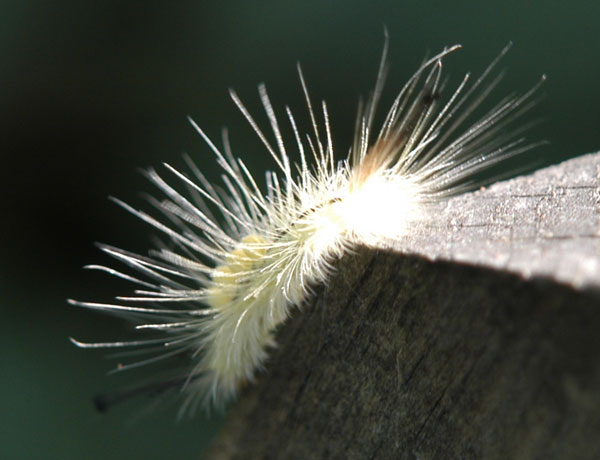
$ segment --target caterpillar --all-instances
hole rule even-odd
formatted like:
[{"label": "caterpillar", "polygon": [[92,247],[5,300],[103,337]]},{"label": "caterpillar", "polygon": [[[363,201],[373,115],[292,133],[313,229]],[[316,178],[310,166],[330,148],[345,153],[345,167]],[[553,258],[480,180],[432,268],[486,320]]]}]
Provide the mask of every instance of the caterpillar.
[{"label": "caterpillar", "polygon": [[[290,147],[284,143],[280,123],[264,85],[257,88],[270,125],[270,135],[264,132],[232,89],[230,95],[276,165],[277,172],[267,171],[265,194],[243,161],[234,157],[226,134],[221,150],[193,120],[189,121],[213,152],[222,171],[221,185],[213,185],[188,157],[184,157],[189,170],[186,174],[165,163],[165,170],[173,177],[168,181],[152,168],[145,173],[163,197],[149,199],[154,212],[139,210],[115,198],[117,204],[164,235],[169,243],[152,249],[145,256],[102,244],[100,249],[128,268],[128,272],[101,265],[85,266],[130,281],[135,287],[131,295],[117,297],[115,304],[70,300],[71,304],[132,319],[137,329],[154,331],[155,337],[129,341],[89,343],[71,339],[80,348],[130,349],[146,358],[117,366],[119,371],[182,356],[188,364],[181,377],[165,384],[180,386],[185,396],[182,410],[194,410],[199,403],[218,408],[234,397],[243,384],[253,381],[268,359],[268,350],[275,346],[274,333],[296,307],[310,298],[315,285],[326,282],[333,269],[333,262],[358,244],[378,247],[387,239],[406,235],[414,224],[429,218],[426,204],[462,193],[479,185],[478,173],[538,145],[523,137],[526,125],[515,125],[536,102],[537,91],[545,77],[523,94],[506,96],[486,110],[481,109],[503,76],[493,72],[511,45],[507,46],[473,83],[469,72],[446,97],[447,81],[442,77],[443,60],[461,46],[451,46],[423,62],[396,95],[377,130],[375,120],[388,69],[388,42],[386,38],[374,88],[366,103],[359,103],[351,146],[345,159],[336,160],[327,103],[314,106],[299,64],[298,73],[310,124],[309,133],[302,133],[290,108],[284,110],[296,144]],[[291,163],[289,149],[294,149],[299,162]],[[471,122],[475,111],[484,113]]]}]

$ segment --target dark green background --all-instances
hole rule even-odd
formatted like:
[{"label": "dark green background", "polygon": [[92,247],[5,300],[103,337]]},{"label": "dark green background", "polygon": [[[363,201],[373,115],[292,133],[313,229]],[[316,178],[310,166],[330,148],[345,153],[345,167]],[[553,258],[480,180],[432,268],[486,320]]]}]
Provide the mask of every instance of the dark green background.
[{"label": "dark green background", "polygon": [[536,152],[543,165],[600,148],[599,50],[600,3],[593,1],[481,1],[477,2],[419,1],[245,1],[235,2],[5,1],[0,4],[0,92],[2,241],[0,303],[2,310],[0,402],[0,458],[127,458],[197,458],[221,421],[216,417],[175,423],[175,408],[145,412],[147,401],[133,402],[102,416],[94,412],[89,401],[92,394],[136,381],[142,372],[116,377],[104,376],[114,362],[69,345],[69,335],[85,340],[105,340],[129,336],[130,327],[118,321],[65,305],[65,297],[94,300],[124,292],[122,283],[79,269],[83,264],[108,262],[91,244],[96,240],[144,252],[152,232],[106,199],[110,194],[140,204],[139,191],[151,189],[135,168],[168,162],[181,167],[181,154],[188,151],[211,179],[217,178],[212,155],[185,119],[189,114],[218,142],[222,125],[229,127],[235,153],[248,161],[261,181],[263,168],[272,164],[227,96],[227,88],[233,87],[263,123],[255,85],[264,80],[279,114],[287,102],[302,119],[304,112],[294,64],[301,61],[314,98],[327,98],[336,144],[343,156],[348,148],[358,94],[366,94],[374,81],[386,23],[391,36],[389,96],[411,75],[424,54],[458,42],[465,48],[446,60],[449,73],[456,77],[468,70],[481,71],[509,40],[516,44],[503,64],[510,70],[502,88],[525,90],[546,72],[545,99],[535,111],[544,123],[534,129],[533,137],[547,139],[552,143]]}]

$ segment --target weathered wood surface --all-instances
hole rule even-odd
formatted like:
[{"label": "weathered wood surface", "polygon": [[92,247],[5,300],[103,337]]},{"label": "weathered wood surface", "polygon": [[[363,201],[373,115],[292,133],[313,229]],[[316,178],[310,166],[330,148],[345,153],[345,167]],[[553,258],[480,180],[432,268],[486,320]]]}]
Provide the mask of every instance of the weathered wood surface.
[{"label": "weathered wood surface", "polygon": [[539,171],[530,175],[495,184],[488,189],[460,196],[431,207],[432,222],[413,229],[410,236],[390,244],[397,250],[414,254],[433,260],[440,259],[484,266],[518,274],[526,278],[545,276],[578,288],[600,286],[600,153],[584,156]]},{"label": "weathered wood surface", "polygon": [[381,458],[600,459],[600,155],[589,155],[454,199],[431,210],[434,219],[392,245],[401,252],[363,248],[341,260],[328,285],[319,288],[311,304],[305,306],[278,332],[278,346],[256,385],[247,386],[228,415],[226,426],[205,457],[217,459],[306,458]]}]

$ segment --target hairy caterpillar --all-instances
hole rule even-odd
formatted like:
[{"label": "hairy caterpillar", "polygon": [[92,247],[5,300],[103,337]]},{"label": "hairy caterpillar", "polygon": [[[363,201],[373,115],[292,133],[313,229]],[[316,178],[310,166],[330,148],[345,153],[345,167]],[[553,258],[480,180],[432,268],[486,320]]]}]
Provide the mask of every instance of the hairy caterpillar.
[{"label": "hairy caterpillar", "polygon": [[68,300],[71,304],[125,316],[135,322],[137,329],[156,331],[156,338],[122,342],[86,343],[71,339],[80,348],[122,348],[148,354],[147,358],[117,367],[119,371],[182,355],[189,356],[189,367],[183,377],[165,384],[182,386],[187,397],[182,409],[193,407],[200,401],[218,406],[231,399],[242,384],[253,379],[266,360],[268,348],[274,345],[274,330],[289,316],[291,307],[303,303],[310,295],[312,285],[326,280],[332,269],[332,261],[359,243],[377,246],[410,230],[410,224],[427,219],[427,203],[460,193],[477,186],[476,173],[535,146],[521,137],[524,127],[509,128],[533,103],[538,84],[522,95],[508,95],[474,121],[469,120],[502,78],[491,73],[509,47],[505,48],[472,85],[468,73],[450,95],[443,99],[442,59],[461,46],[449,47],[423,63],[395,97],[377,133],[374,119],[387,72],[387,38],[373,91],[366,104],[359,104],[353,142],[346,160],[335,162],[327,104],[315,111],[300,66],[298,72],[312,128],[311,134],[302,135],[289,108],[285,110],[298,149],[299,164],[292,164],[280,130],[279,122],[263,84],[258,91],[270,123],[273,141],[263,132],[233,90],[229,93],[273,159],[279,171],[266,173],[266,195],[242,161],[233,157],[226,137],[221,151],[193,121],[189,120],[209,146],[223,171],[221,187],[212,185],[188,158],[189,176],[165,164],[183,191],[176,190],[151,168],[146,174],[165,197],[150,203],[163,215],[160,219],[115,199],[120,206],[162,232],[169,240],[169,247],[156,247],[146,257],[102,244],[99,248],[136,272],[137,277],[99,264],[86,266],[128,280],[138,287],[131,296],[117,297],[117,303],[109,304]]}]

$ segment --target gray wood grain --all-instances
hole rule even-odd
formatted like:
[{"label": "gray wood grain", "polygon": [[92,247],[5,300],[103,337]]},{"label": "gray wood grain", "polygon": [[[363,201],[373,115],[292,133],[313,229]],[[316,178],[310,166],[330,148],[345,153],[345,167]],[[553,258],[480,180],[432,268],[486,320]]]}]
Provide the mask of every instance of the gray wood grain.
[{"label": "gray wood grain", "polygon": [[278,346],[256,384],[247,386],[228,415],[226,426],[205,457],[219,459],[252,458],[390,458],[600,459],[600,155],[588,155],[551,168],[452,199],[430,209],[433,218],[384,250],[361,248],[340,260],[328,285],[318,287],[316,297],[278,331]]},{"label": "gray wood grain", "polygon": [[410,236],[390,243],[390,247],[399,251],[419,255],[431,260],[440,259],[489,267],[518,274],[524,277],[546,276],[575,287],[600,286],[600,154],[589,154],[539,171],[530,175],[495,184],[487,189],[463,195],[430,207],[431,222],[412,229]]}]

